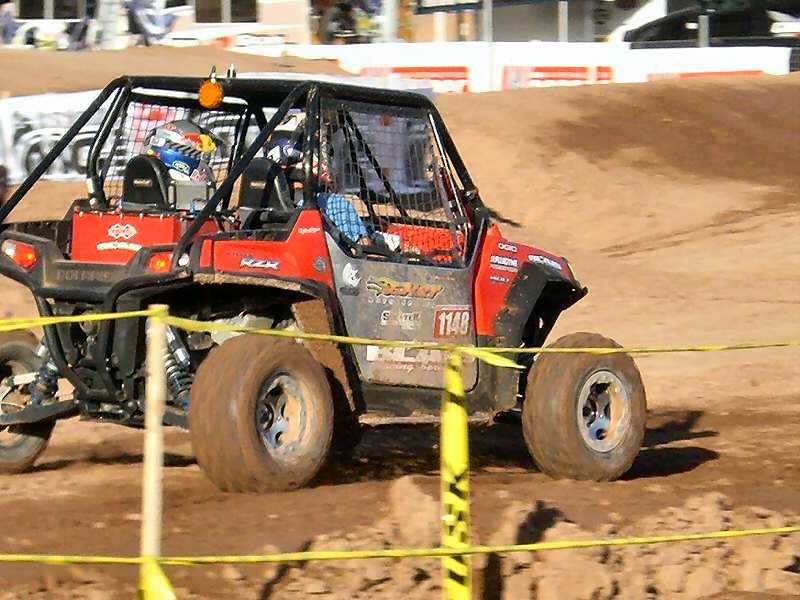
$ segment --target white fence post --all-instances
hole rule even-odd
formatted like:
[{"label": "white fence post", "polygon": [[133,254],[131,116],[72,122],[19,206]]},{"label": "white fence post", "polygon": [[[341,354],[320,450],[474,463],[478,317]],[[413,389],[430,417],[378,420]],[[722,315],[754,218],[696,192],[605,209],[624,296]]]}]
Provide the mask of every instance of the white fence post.
[{"label": "white fence post", "polygon": [[161,555],[163,451],[163,422],[167,393],[166,376],[164,358],[167,350],[166,333],[166,324],[162,318],[168,314],[168,307],[164,305],[153,305],[149,308],[156,313],[147,320],[145,427],[143,468],[141,540],[140,555],[143,559],[140,580],[140,593],[143,598],[167,599],[174,596],[168,581],[154,560]]}]

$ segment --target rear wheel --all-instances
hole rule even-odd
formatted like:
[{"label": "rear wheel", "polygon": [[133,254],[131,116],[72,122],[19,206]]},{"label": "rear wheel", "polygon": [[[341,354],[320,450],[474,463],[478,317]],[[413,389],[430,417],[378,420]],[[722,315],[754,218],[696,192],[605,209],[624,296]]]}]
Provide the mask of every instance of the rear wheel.
[{"label": "rear wheel", "polygon": [[[53,421],[38,423],[0,427],[0,473],[18,473],[29,469],[47,446],[55,424]],[[17,375],[37,371],[41,362],[36,353],[38,342],[35,336],[28,331],[0,332],[0,379],[5,379]],[[27,384],[13,389],[3,396],[0,402],[0,412],[8,414],[22,410],[30,400]]]},{"label": "rear wheel", "polygon": [[[618,478],[630,468],[641,447],[645,431],[646,403],[644,388],[640,374],[631,357],[623,352],[605,355],[585,354],[540,354],[529,374],[523,411],[523,429],[526,442],[534,459],[542,470],[551,476],[587,480],[612,480]],[[565,348],[600,347],[619,348],[613,340],[591,333],[574,333],[561,338],[550,347]]]},{"label": "rear wheel", "polygon": [[223,491],[278,491],[300,487],[312,479],[324,463],[329,453],[333,431],[333,401],[324,369],[303,346],[293,341],[279,340],[257,335],[242,335],[231,339],[216,347],[201,364],[192,387],[189,418],[192,443],[198,463],[213,483]]}]

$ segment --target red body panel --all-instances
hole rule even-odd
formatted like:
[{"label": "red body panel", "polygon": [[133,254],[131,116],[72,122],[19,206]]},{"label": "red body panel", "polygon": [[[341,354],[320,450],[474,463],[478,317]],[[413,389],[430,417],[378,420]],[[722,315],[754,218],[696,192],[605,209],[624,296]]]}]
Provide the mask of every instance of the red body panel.
[{"label": "red body panel", "polygon": [[330,289],[334,287],[331,269],[331,264],[320,215],[317,210],[304,210],[300,214],[292,231],[286,241],[226,240],[208,240],[204,242],[200,258],[200,266],[219,272],[233,273],[235,272],[304,280],[313,280],[326,284]]},{"label": "red body panel", "polygon": [[499,312],[506,304],[506,298],[521,266],[526,262],[548,261],[567,277],[573,278],[566,260],[534,247],[505,240],[497,226],[493,225],[487,232],[478,259],[478,266],[474,286],[476,334],[490,336],[495,335],[495,320]]},{"label": "red body panel", "polygon": [[[112,264],[127,264],[138,250],[144,247],[176,243],[192,222],[191,217],[180,215],[163,215],[111,212],[84,212],[76,210],[73,215],[71,259],[76,261]],[[220,231],[220,224],[211,220],[203,224],[199,236]]]}]

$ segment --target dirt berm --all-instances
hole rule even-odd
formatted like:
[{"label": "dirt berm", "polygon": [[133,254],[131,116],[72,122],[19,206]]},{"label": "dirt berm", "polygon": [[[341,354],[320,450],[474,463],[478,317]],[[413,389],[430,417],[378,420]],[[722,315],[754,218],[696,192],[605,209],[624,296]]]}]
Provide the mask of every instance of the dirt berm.
[{"label": "dirt berm", "polygon": [[[445,118],[486,200],[509,238],[532,243],[569,257],[590,295],[564,314],[551,339],[570,331],[600,331],[627,346],[800,339],[800,78],[792,76],[538,90],[439,98]],[[800,514],[800,387],[797,381],[798,350],[639,357],[651,412],[643,451],[627,476],[614,483],[552,481],[536,471],[514,425],[474,428],[471,434],[474,542],[509,541],[531,517],[546,540],[574,536],[649,534],[794,522]],[[412,474],[422,494],[437,494],[438,432],[432,428],[370,430],[353,455],[337,455],[312,487],[285,494],[224,495],[212,488],[194,463],[186,435],[170,432],[165,480],[165,552],[175,554],[247,554],[298,548],[412,543],[413,524],[432,521],[436,507],[412,490],[401,495],[419,500],[398,526],[393,514],[399,476]],[[718,599],[787,598],[800,593],[796,538],[766,539],[727,545],[709,544],[487,560],[475,574],[484,598],[563,598],[697,598],[699,590]],[[4,551],[64,553],[135,554],[139,528],[141,433],[70,421],[57,426],[52,445],[33,474],[0,478],[0,508],[5,516],[0,537]],[[185,598],[303,598],[343,592],[350,598],[438,598],[438,569],[422,560],[404,563],[270,568],[171,568],[168,573]],[[0,572],[0,587],[8,597],[110,597],[131,597],[136,575],[131,569],[9,567]],[[71,198],[54,184],[20,215],[61,214]],[[2,283],[3,313],[28,316],[34,310],[22,292]]]}]

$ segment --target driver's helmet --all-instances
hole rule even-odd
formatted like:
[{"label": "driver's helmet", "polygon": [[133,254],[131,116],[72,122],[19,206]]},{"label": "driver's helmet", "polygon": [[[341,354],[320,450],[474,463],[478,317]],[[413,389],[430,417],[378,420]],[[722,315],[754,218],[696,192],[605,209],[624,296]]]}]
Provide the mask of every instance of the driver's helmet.
[{"label": "driver's helmet", "polygon": [[289,167],[302,161],[303,155],[303,144],[302,140],[305,124],[305,118],[304,114],[290,113],[281,122],[270,135],[265,145],[264,155],[274,163],[284,167]]},{"label": "driver's helmet", "polygon": [[146,155],[158,157],[167,168],[170,176],[174,181],[190,181],[202,183],[214,180],[210,164],[220,142],[210,131],[186,119],[168,122],[149,131],[144,142]]}]

